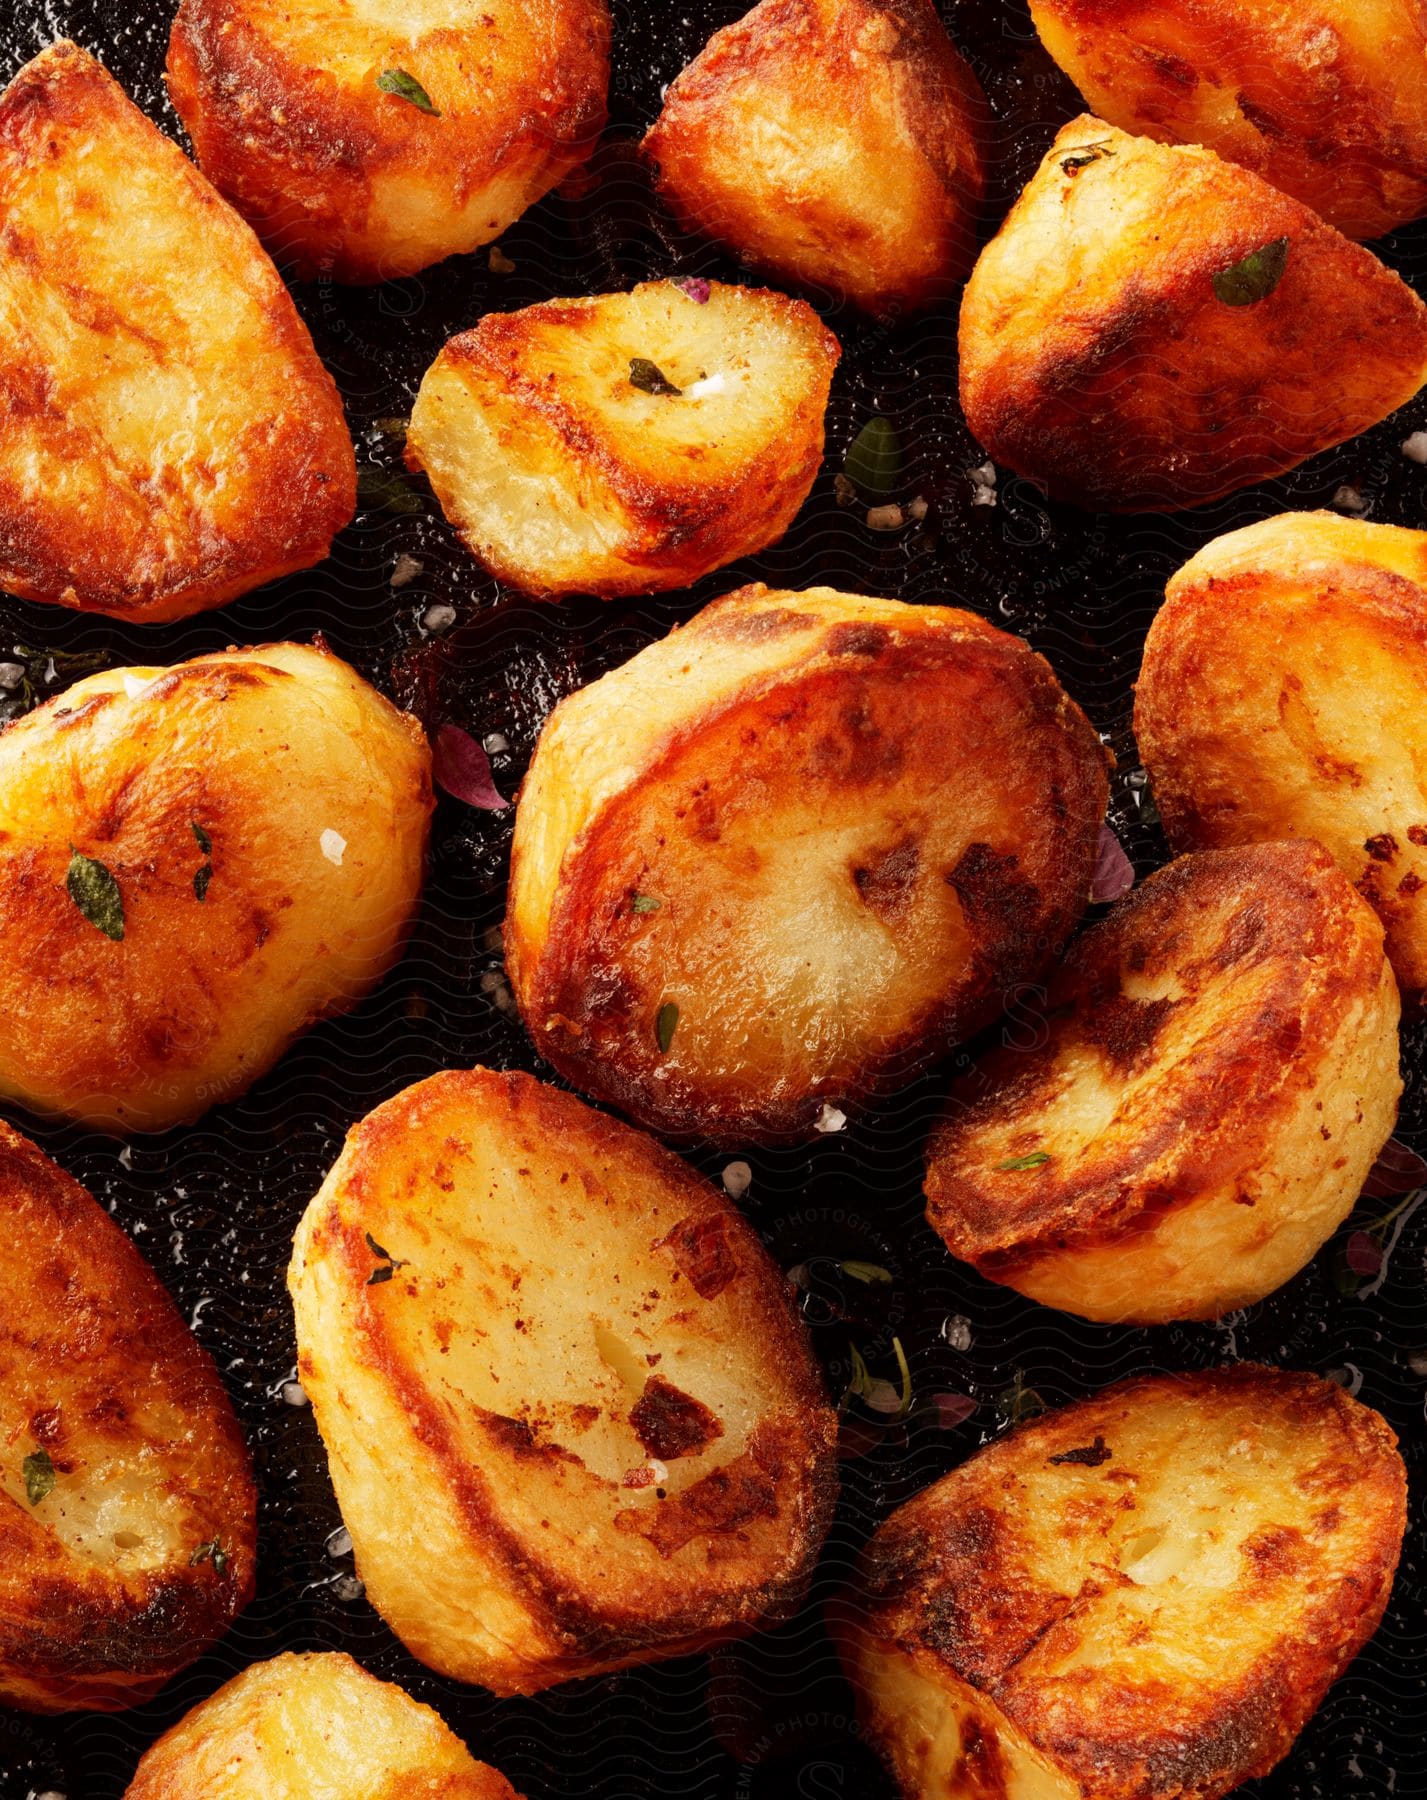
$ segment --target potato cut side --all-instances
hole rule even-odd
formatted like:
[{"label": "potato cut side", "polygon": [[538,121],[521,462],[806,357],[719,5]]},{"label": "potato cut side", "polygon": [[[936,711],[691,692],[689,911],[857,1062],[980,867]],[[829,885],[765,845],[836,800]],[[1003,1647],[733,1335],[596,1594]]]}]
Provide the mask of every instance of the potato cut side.
[{"label": "potato cut side", "polygon": [[279,257],[305,276],[368,283],[399,277],[488,243],[588,157],[604,124],[609,71],[610,18],[605,0],[481,0],[361,0],[182,0],[171,36],[168,63],[170,90],[205,172]]},{"label": "potato cut side", "polygon": [[83,680],[0,735],[0,1095],[43,1114],[63,1114],[114,1131],[164,1130],[246,1090],[318,1018],[347,1009],[385,973],[401,950],[420,895],[431,798],[430,753],[422,730],[326,650],[285,644],[204,656],[172,668],[114,669]]},{"label": "potato cut side", "polygon": [[899,1509],[875,1534],[834,1622],[861,1714],[910,1800],[964,1800],[981,1795],[1030,1800],[1217,1800],[1282,1759],[1329,1689],[1376,1629],[1390,1592],[1406,1524],[1406,1476],[1392,1431],[1378,1414],[1317,1377],[1243,1365],[1218,1372],[1136,1379],[1042,1418],[994,1444]]},{"label": "potato cut side", "polygon": [[1041,1044],[1006,1043],[960,1083],[928,1154],[928,1218],[955,1254],[1039,1301],[1098,1320],[1149,1323],[1218,1316],[1258,1300],[1297,1274],[1348,1214],[1395,1122],[1402,1085],[1398,1063],[1399,1000],[1377,919],[1319,845],[1299,841],[1205,853],[1162,869],[1075,944],[1049,986]]},{"label": "potato cut side", "polygon": [[546,724],[521,798],[506,922],[507,968],[535,1045],[573,1083],[665,1133],[732,1140],[809,1134],[822,1114],[893,1086],[988,1019],[1063,943],[1086,903],[1107,792],[1105,756],[1093,731],[1043,659],[966,612],[810,590],[783,594],[752,586],[705,608],[690,624],[561,704]]},{"label": "potato cut side", "polygon": [[7,423],[0,445],[0,585],[24,597],[141,621],[170,620],[223,604],[259,585],[322,560],[355,506],[355,460],[339,396],[272,265],[249,230],[91,56],[62,42],[29,62],[0,97],[0,208],[8,240],[0,271],[0,396]]},{"label": "potato cut side", "polygon": [[1314,512],[1279,516],[1213,541],[1175,576],[1149,636],[1136,696],[1135,732],[1171,842],[1185,851],[1300,835],[1321,841],[1384,921],[1388,953],[1409,1006],[1419,1012],[1427,986],[1427,534]]},{"label": "potato cut side", "polygon": [[827,1526],[835,1488],[835,1420],[782,1277],[728,1200],[656,1143],[524,1075],[480,1071],[442,1074],[397,1096],[359,1125],[298,1230],[289,1280],[296,1311],[301,1374],[328,1451],[332,1479],[370,1599],[413,1654],[441,1672],[509,1694],[688,1651],[787,1615],[799,1602]]},{"label": "potato cut side", "polygon": [[252,1595],[256,1552],[256,1500],[246,1448],[216,1369],[131,1241],[79,1184],[11,1128],[0,1124],[0,1218],[6,1250],[0,1261],[0,1702],[32,1711],[115,1710],[141,1703],[221,1636]]},{"label": "potato cut side", "polygon": [[873,313],[888,317],[933,304],[968,274],[975,256],[977,217],[984,189],[981,139],[988,113],[980,85],[945,33],[932,0],[763,0],[744,18],[718,32],[673,85],[643,150],[658,166],[658,191],[688,225],[722,239],[760,266],[790,280],[839,292]]},{"label": "potato cut side", "polygon": [[477,1761],[435,1713],[394,1685],[379,1681],[343,1653],[285,1654],[248,1668],[188,1714],[143,1755],[124,1800],[520,1800],[499,1772]]},{"label": "potato cut side", "polygon": [[1354,238],[1373,238],[1427,211],[1427,12],[1418,0],[1216,0],[1209,6],[1176,0],[1118,0],[1110,11],[1098,0],[1031,0],[1031,10],[1046,47],[1098,115],[1124,129],[1165,141],[1205,145],[1260,175]]},{"label": "potato cut side", "polygon": [[806,498],[822,460],[824,411],[839,347],[808,306],[777,294],[712,283],[706,302],[666,280],[599,298],[549,301],[511,314],[493,314],[448,343],[422,382],[408,432],[408,462],[426,472],[445,513],[469,547],[498,578],[542,597],[581,592],[610,597],[678,588],[781,537]]},{"label": "potato cut side", "polygon": [[974,271],[961,312],[961,398],[973,431],[991,455],[1061,499],[1116,513],[1193,507],[1293,468],[1318,452],[1360,434],[1411,399],[1427,378],[1427,308],[1396,274],[1261,178],[1200,148],[1163,146],[1086,116],[1068,124]]}]

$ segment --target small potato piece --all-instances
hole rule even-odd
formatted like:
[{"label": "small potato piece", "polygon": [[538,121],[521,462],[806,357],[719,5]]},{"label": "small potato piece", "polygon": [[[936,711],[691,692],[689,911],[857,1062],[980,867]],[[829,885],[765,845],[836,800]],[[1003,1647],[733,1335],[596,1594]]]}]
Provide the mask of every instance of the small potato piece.
[{"label": "small potato piece", "polygon": [[861,1713],[910,1800],[1216,1800],[1275,1766],[1382,1619],[1406,1528],[1406,1476],[1393,1432],[1378,1414],[1315,1376],[1243,1365],[1217,1372],[1139,1378],[1037,1420],[993,1444],[900,1508],[873,1536],[836,1626]]},{"label": "small potato piece", "polygon": [[1319,845],[1291,841],[1188,857],[1157,873],[1079,940],[1049,986],[1044,1043],[996,1049],[960,1085],[928,1155],[928,1219],[955,1255],[1038,1301],[1100,1321],[1149,1323],[1215,1317],[1258,1300],[1295,1276],[1348,1214],[1394,1125],[1400,1093],[1397,988],[1383,953],[1381,925]]},{"label": "small potato piece", "polygon": [[[611,20],[604,0],[361,0],[183,0],[173,27],[168,62],[170,91],[205,172],[284,263],[291,259],[300,275],[366,284],[409,275],[447,257],[489,243],[590,155],[605,121]],[[417,84],[402,93],[401,76]]]},{"label": "small potato piece", "polygon": [[332,1478],[369,1598],[413,1654],[439,1671],[507,1695],[692,1650],[784,1617],[798,1605],[827,1527],[835,1489],[836,1421],[784,1282],[756,1237],[725,1197],[653,1141],[524,1074],[444,1073],[400,1094],[358,1125],[298,1230],[289,1280],[296,1310],[300,1371],[327,1448]]},{"label": "small potato piece", "polygon": [[720,30],[670,88],[663,111],[644,141],[644,151],[658,166],[658,191],[689,226],[718,237],[776,276],[844,293],[862,308],[886,318],[934,304],[968,274],[976,253],[976,223],[985,186],[980,139],[988,110],[979,83],[942,28],[933,0],[763,0],[745,18]]},{"label": "small potato piece", "polygon": [[521,1800],[503,1776],[475,1759],[432,1709],[415,1701],[399,1687],[375,1679],[344,1653],[285,1654],[249,1668],[191,1711],[144,1754],[124,1800]]},{"label": "small potato piece", "polygon": [[1175,576],[1148,638],[1136,699],[1135,730],[1168,834],[1176,849],[1199,849],[1293,835],[1319,839],[1378,912],[1386,929],[1387,950],[1409,1008],[1420,1011],[1427,988],[1427,534],[1319,513],[1282,515],[1214,540]]},{"label": "small potato piece", "polygon": [[431,800],[430,755],[422,730],[326,650],[283,644],[200,657],[172,668],[114,669],[84,680],[0,734],[0,1097],[114,1131],[154,1131],[197,1118],[212,1105],[246,1091],[316,1019],[346,1010],[384,974],[400,952],[419,897]]},{"label": "small potato piece", "polygon": [[6,233],[0,287],[0,586],[23,597],[150,623],[186,617],[323,559],[355,507],[355,459],[339,396],[271,263],[250,231],[92,57],[71,43],[58,43],[23,68],[0,97],[0,213]]},{"label": "small potato piece", "polygon": [[444,512],[470,549],[497,578],[542,598],[582,592],[610,598],[679,588],[780,538],[806,499],[822,460],[825,406],[840,348],[807,305],[781,295],[714,283],[704,305],[670,280],[621,294],[547,302],[510,314],[491,314],[447,344],[421,384],[407,436],[407,463],[426,472]]},{"label": "small potato piece", "polygon": [[1420,0],[1114,0],[1031,0],[1031,10],[1048,51],[1078,86],[1092,110],[1122,128],[1164,141],[1204,144],[1298,199],[1352,238],[1372,238],[1427,212],[1427,9]]},{"label": "small potato piece", "polygon": [[523,1017],[540,1051],[574,1084],[666,1134],[736,1140],[807,1135],[824,1112],[894,1086],[998,1012],[1009,989],[1034,977],[1066,939],[1087,901],[1107,791],[1105,755],[1090,725],[1037,654],[967,612],[837,594],[829,588],[779,594],[755,585],[707,606],[691,623],[561,704],[546,723],[521,797],[506,920],[506,962]]},{"label": "small potato piece", "polygon": [[79,1184],[16,1132],[0,1124],[0,1510],[0,1702],[38,1713],[121,1709],[142,1702],[221,1637],[252,1595],[256,1558],[256,1499],[246,1447],[216,1369],[131,1241]]},{"label": "small potato piece", "polygon": [[1262,179],[1200,148],[1160,146],[1084,116],[1068,125],[979,262],[965,291],[961,316],[961,395],[970,426],[990,454],[1061,499],[1112,512],[1172,510],[1201,504],[1286,471],[1371,427],[1412,398],[1427,377],[1427,307],[1395,273]]}]

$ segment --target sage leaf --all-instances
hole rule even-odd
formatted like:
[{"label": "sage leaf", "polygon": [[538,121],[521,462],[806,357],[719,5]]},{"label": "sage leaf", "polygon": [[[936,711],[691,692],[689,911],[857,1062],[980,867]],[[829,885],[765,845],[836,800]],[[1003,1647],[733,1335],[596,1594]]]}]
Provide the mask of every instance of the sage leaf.
[{"label": "sage leaf", "polygon": [[656,1021],[656,1036],[660,1052],[667,1055],[671,1046],[680,1017],[680,1009],[676,1003],[666,1002],[659,1010]]},{"label": "sage leaf", "polygon": [[56,1483],[56,1473],[52,1460],[47,1452],[40,1450],[25,1457],[22,1467],[27,1498],[31,1506],[35,1507],[53,1491]]},{"label": "sage leaf", "polygon": [[406,71],[399,69],[387,69],[378,76],[376,85],[383,92],[408,102],[424,113],[436,117],[441,115],[420,83]]},{"label": "sage leaf", "polygon": [[1280,284],[1286,270],[1290,248],[1290,238],[1284,236],[1260,247],[1232,266],[1214,275],[1213,286],[1217,299],[1230,307],[1244,307],[1256,304],[1271,296]]},{"label": "sage leaf", "polygon": [[71,857],[66,880],[67,889],[73,903],[86,920],[113,941],[122,941],[126,932],[122,897],[117,881],[109,869],[100,861],[87,857],[70,844]]},{"label": "sage leaf", "polygon": [[874,417],[862,428],[849,449],[844,464],[844,476],[866,495],[885,496],[893,491],[900,479],[902,466],[900,439],[891,422],[884,417]]}]

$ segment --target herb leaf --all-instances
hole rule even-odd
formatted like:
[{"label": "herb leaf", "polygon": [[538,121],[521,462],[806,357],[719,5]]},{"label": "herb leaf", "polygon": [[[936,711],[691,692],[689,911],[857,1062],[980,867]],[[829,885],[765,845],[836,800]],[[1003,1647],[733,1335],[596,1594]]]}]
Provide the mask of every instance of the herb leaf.
[{"label": "herb leaf", "polygon": [[35,1507],[51,1493],[56,1484],[56,1472],[52,1461],[47,1451],[39,1450],[25,1457],[22,1468],[27,1498],[31,1507]]},{"label": "herb leaf", "polygon": [[67,871],[66,885],[71,900],[86,920],[113,941],[122,941],[126,932],[121,891],[114,876],[103,863],[82,854],[71,844],[71,860]]},{"label": "herb leaf", "polygon": [[883,417],[873,417],[861,430],[850,447],[844,463],[844,475],[867,495],[881,497],[891,493],[900,480],[902,465],[901,444],[897,433],[890,421]]},{"label": "herb leaf", "polygon": [[1015,1370],[1013,1384],[997,1395],[997,1405],[1011,1425],[1017,1425],[1030,1418],[1046,1411],[1045,1403],[1037,1391],[1025,1385],[1024,1372],[1019,1368]]},{"label": "herb leaf", "polygon": [[1043,1152],[1036,1152],[998,1163],[995,1167],[997,1172],[1015,1172],[1031,1170],[1042,1167],[1051,1161],[1050,1154]]},{"label": "herb leaf", "polygon": [[681,397],[684,390],[671,383],[655,363],[644,357],[632,357],[629,362],[629,380],[632,386],[648,394],[676,397]]},{"label": "herb leaf", "polygon": [[658,898],[636,892],[632,897],[631,904],[631,911],[635,914],[646,914],[654,912],[660,909],[662,903]]},{"label": "herb leaf", "polygon": [[374,1256],[380,1259],[382,1265],[375,1269],[369,1277],[366,1286],[379,1285],[392,1280],[397,1270],[409,1265],[406,1260],[394,1258],[391,1253],[378,1243],[369,1231],[364,1233],[366,1244]]},{"label": "herb leaf", "polygon": [[399,69],[387,69],[378,76],[376,85],[381,91],[406,101],[423,112],[435,117],[441,116],[421,84],[406,71]]},{"label": "herb leaf", "polygon": [[1107,139],[1074,148],[1061,159],[1060,165],[1064,174],[1072,175],[1095,162],[1115,155]]},{"label": "herb leaf", "polygon": [[672,1043],[680,1018],[680,1009],[675,1002],[666,1002],[659,1010],[656,1021],[656,1036],[660,1052],[667,1055]]},{"label": "herb leaf", "polygon": [[204,902],[213,873],[213,867],[212,863],[206,863],[195,872],[193,879],[193,891],[198,902]]},{"label": "herb leaf", "polygon": [[1097,1468],[1112,1459],[1113,1453],[1101,1436],[1097,1434],[1092,1445],[1069,1450],[1049,1459],[1052,1466],[1072,1465]]},{"label": "herb leaf", "polygon": [[382,510],[407,515],[423,512],[425,508],[421,499],[393,472],[373,466],[359,468],[357,479],[357,499],[359,507],[368,510]]},{"label": "herb leaf", "polygon": [[224,1551],[219,1540],[215,1538],[199,1545],[190,1558],[190,1566],[195,1566],[211,1560],[216,1574],[221,1577],[226,1571],[230,1561],[228,1553]]},{"label": "herb leaf", "polygon": [[1232,307],[1243,307],[1255,304],[1271,296],[1283,278],[1289,258],[1290,238],[1283,236],[1250,253],[1237,263],[1212,276],[1214,292],[1221,302]]},{"label": "herb leaf", "polygon": [[891,1284],[893,1280],[892,1274],[882,1266],[856,1260],[844,1260],[841,1265],[844,1274],[867,1285],[882,1284]]},{"label": "herb leaf", "polygon": [[196,821],[191,821],[192,832],[200,850],[205,857],[211,856],[212,850],[211,840],[206,830]]}]

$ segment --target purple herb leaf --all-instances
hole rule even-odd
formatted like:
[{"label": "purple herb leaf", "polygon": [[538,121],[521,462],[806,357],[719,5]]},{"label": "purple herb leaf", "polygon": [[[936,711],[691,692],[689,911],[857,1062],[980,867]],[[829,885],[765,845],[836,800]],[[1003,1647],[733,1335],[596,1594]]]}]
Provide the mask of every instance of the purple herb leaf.
[{"label": "purple herb leaf", "polygon": [[1096,903],[1112,902],[1126,895],[1135,885],[1135,871],[1115,832],[1107,823],[1101,827],[1096,866],[1091,889],[1091,899]]},{"label": "purple herb leaf", "polygon": [[433,771],[436,784],[447,794],[469,806],[483,810],[498,811],[506,810],[510,804],[496,789],[489,760],[482,746],[463,728],[449,724],[440,727],[434,745]]}]

